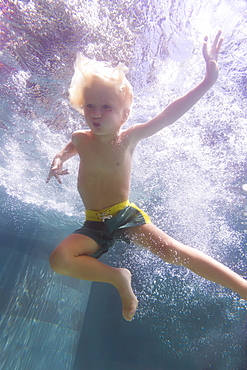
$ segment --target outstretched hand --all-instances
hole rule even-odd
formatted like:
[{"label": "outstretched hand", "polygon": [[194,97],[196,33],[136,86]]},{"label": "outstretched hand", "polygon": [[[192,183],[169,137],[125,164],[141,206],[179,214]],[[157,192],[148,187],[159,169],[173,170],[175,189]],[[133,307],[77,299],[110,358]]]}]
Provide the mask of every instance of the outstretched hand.
[{"label": "outstretched hand", "polygon": [[208,36],[205,37],[203,45],[203,51],[202,49],[204,60],[205,58],[206,66],[206,71],[207,77],[208,77],[213,80],[211,81],[216,81],[218,77],[218,65],[217,67],[218,54],[220,50],[223,40],[223,38],[221,38],[221,31],[219,31],[216,36],[213,43],[210,52],[208,49]]},{"label": "outstretched hand", "polygon": [[46,183],[48,183],[50,179],[54,176],[58,181],[61,185],[62,182],[60,178],[61,174],[62,175],[70,174],[69,173],[67,169],[63,170],[62,168],[63,162],[59,159],[61,158],[55,158],[52,164],[47,178]]}]

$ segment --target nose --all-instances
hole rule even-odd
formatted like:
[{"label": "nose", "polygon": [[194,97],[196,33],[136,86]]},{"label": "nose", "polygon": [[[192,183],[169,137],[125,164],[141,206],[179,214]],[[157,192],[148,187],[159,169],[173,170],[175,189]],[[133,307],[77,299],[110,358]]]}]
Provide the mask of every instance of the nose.
[{"label": "nose", "polygon": [[94,108],[91,113],[92,117],[95,118],[100,118],[102,114],[101,115],[101,110],[99,108],[95,107]]}]

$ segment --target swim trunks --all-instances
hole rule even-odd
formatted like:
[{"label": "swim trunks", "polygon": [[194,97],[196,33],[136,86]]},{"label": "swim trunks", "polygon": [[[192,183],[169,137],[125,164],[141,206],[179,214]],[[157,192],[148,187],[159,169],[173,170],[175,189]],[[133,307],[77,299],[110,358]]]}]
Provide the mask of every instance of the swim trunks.
[{"label": "swim trunks", "polygon": [[100,245],[100,249],[90,256],[95,258],[99,258],[104,253],[108,251],[113,245],[116,240],[123,240],[128,243],[130,243],[130,239],[126,236],[121,235],[120,230],[130,227],[138,226],[152,222],[149,217],[145,212],[138,208],[135,204],[128,201],[126,201],[108,208],[98,211],[86,210],[86,220],[81,228],[74,231],[73,233],[85,235],[91,238]]}]

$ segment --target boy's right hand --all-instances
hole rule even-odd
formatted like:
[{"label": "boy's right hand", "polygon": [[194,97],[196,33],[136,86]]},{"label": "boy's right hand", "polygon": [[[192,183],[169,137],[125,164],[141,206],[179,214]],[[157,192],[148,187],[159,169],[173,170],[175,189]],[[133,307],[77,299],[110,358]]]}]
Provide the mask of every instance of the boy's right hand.
[{"label": "boy's right hand", "polygon": [[60,158],[54,158],[47,178],[46,183],[48,183],[50,179],[54,176],[58,181],[61,185],[62,182],[60,178],[61,175],[64,175],[69,174],[68,169],[62,170],[63,163]]}]

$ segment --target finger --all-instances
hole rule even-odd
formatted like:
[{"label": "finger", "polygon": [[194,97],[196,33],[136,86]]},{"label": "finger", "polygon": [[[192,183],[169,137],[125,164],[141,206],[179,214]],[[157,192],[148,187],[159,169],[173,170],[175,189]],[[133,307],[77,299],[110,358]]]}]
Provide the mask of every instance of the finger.
[{"label": "finger", "polygon": [[208,47],[207,43],[208,39],[208,36],[205,36],[203,44],[203,47],[202,52],[205,59],[208,54],[207,45]]},{"label": "finger", "polygon": [[54,174],[54,176],[61,185],[62,182],[58,174]]},{"label": "finger", "polygon": [[222,32],[223,31],[219,30],[216,36],[212,45],[212,50],[216,50],[218,45],[219,40]]},{"label": "finger", "polygon": [[52,176],[49,172],[47,179],[46,178],[46,183],[48,183],[53,175]]},{"label": "finger", "polygon": [[62,172],[62,175],[66,175],[70,173],[69,172],[68,169],[66,169],[60,172]]},{"label": "finger", "polygon": [[46,183],[48,183],[53,176],[59,181],[60,180],[58,175],[55,173],[49,173],[49,174],[46,180]]},{"label": "finger", "polygon": [[218,43],[217,47],[216,48],[216,53],[219,53],[221,47],[224,40],[225,39],[221,38]]},{"label": "finger", "polygon": [[69,172],[66,168],[65,170],[57,171],[56,173],[59,175],[65,175],[69,174]]}]

